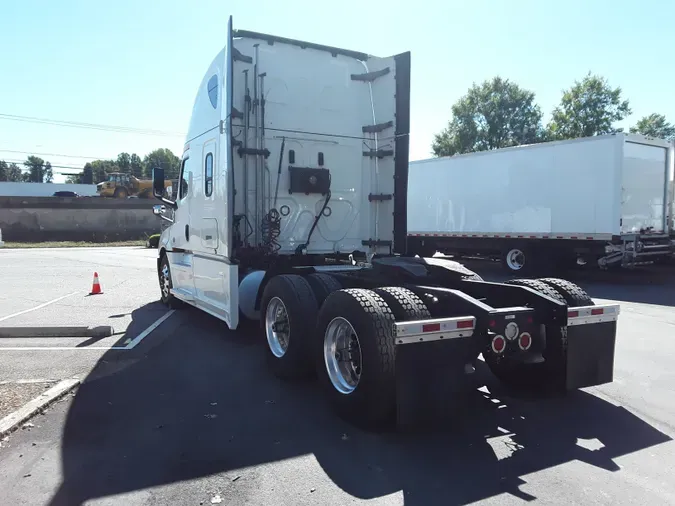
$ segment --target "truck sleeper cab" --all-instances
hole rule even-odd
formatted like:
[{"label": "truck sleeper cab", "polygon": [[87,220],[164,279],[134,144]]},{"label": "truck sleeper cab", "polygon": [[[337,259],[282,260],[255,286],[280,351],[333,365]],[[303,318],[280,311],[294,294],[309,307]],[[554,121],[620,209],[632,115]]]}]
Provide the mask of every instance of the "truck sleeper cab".
[{"label": "truck sleeper cab", "polygon": [[507,283],[489,283],[454,261],[406,256],[406,235],[410,76],[410,53],[382,59],[362,53],[246,31],[233,31],[230,17],[226,47],[216,56],[199,86],[186,141],[175,200],[166,197],[163,169],[153,169],[153,194],[163,202],[153,212],[170,223],[160,236],[157,263],[161,300],[173,308],[188,303],[226,322],[230,329],[237,329],[242,319],[259,323],[269,365],[278,377],[293,378],[317,375],[333,408],[358,426],[379,427],[396,418],[399,424],[413,424],[427,417],[435,394],[461,393],[457,386],[469,382],[480,354],[499,379],[520,388],[546,384],[562,391],[612,381],[618,305],[596,306],[580,287],[559,279],[517,280]]}]

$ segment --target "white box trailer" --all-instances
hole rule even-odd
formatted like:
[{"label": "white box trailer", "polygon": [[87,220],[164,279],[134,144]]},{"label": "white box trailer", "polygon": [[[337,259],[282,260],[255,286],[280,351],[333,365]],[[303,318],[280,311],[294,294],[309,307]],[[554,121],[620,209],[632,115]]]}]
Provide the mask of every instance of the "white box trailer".
[{"label": "white box trailer", "polygon": [[481,353],[495,375],[507,383],[526,388],[544,385],[563,391],[612,381],[618,305],[597,305],[579,287],[560,279],[488,283],[460,264],[446,259],[423,259],[405,255],[410,85],[410,52],[383,58],[357,52],[232,28],[230,19],[225,47],[215,57],[199,85],[184,149],[176,198],[166,197],[163,169],[153,169],[153,194],[162,202],[153,211],[169,223],[159,237],[157,269],[161,300],[170,307],[193,306],[222,320],[233,330],[244,320],[256,322],[269,367],[281,378],[317,375],[328,400],[341,415],[361,426],[385,425],[396,416],[399,423],[442,420],[432,413],[453,413],[451,395],[461,386],[474,386],[471,378]]},{"label": "white box trailer", "polygon": [[559,141],[411,162],[409,166],[408,203],[409,252],[430,255],[437,250],[448,254],[500,256],[506,269],[514,272],[563,264],[592,262],[604,267],[617,265],[632,266],[666,258],[673,250],[668,236],[671,232],[669,178],[673,163],[673,145],[667,141],[626,134],[613,134],[565,141]]}]

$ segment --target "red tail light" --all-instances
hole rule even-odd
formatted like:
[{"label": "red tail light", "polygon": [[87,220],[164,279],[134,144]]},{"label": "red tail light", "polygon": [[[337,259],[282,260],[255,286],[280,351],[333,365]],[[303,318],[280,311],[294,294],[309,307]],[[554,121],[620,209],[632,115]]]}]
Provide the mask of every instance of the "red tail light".
[{"label": "red tail light", "polygon": [[531,347],[532,341],[531,335],[527,332],[523,332],[520,336],[518,342],[519,346],[521,350],[527,350]]},{"label": "red tail light", "polygon": [[491,347],[493,352],[497,353],[499,354],[503,352],[506,346],[506,341],[504,337],[500,335],[496,335],[492,340]]}]

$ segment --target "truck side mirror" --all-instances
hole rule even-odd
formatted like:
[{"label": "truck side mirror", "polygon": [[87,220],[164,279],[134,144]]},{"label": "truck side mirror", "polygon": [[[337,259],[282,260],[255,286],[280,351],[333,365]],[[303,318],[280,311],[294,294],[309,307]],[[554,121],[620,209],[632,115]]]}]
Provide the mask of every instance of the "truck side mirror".
[{"label": "truck side mirror", "polygon": [[164,169],[159,167],[152,168],[152,188],[153,196],[161,201],[165,204],[174,209],[177,208],[177,204],[173,201],[168,199],[164,196],[166,191],[165,184],[165,180]]},{"label": "truck side mirror", "polygon": [[164,172],[163,168],[156,167],[152,169],[153,194],[155,198],[161,199],[164,195],[165,187],[164,181],[165,179]]}]

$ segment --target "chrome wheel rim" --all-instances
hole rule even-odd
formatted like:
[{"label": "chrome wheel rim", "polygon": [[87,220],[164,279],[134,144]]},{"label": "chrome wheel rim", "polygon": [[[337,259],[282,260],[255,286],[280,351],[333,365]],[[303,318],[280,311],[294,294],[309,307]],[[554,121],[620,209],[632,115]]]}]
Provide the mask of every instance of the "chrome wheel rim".
[{"label": "chrome wheel rim", "polygon": [[362,372],[362,355],[358,336],[350,322],[342,317],[335,317],[328,325],[325,332],[323,349],[325,364],[329,378],[335,389],[339,392],[346,395],[351,393],[357,388]]},{"label": "chrome wheel rim", "polygon": [[168,298],[170,294],[170,279],[169,268],[166,263],[162,266],[160,278],[160,282],[162,294],[164,299]]},{"label": "chrome wheel rim", "polygon": [[281,299],[277,297],[273,297],[266,308],[265,325],[267,342],[271,351],[275,357],[280,358],[287,352],[290,336],[290,326],[286,307]]},{"label": "chrome wheel rim", "polygon": [[506,257],[506,261],[508,266],[511,270],[517,271],[522,269],[525,263],[525,253],[518,249],[514,249],[509,251]]}]

